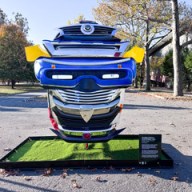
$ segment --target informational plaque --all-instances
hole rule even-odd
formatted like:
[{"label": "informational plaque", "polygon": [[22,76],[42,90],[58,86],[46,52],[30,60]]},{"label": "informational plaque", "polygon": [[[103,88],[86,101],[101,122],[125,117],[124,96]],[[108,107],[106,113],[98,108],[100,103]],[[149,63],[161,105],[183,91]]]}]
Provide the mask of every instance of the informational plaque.
[{"label": "informational plaque", "polygon": [[139,141],[140,157],[140,161],[145,161],[143,162],[158,160],[160,159],[161,149],[161,135],[157,134],[143,134],[139,135]]}]

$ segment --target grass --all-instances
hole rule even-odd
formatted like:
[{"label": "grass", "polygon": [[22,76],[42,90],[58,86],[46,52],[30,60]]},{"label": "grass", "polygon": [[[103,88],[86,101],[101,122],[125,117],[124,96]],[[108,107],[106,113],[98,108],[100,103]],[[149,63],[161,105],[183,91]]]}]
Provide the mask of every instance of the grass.
[{"label": "grass", "polygon": [[11,86],[5,86],[1,85],[0,88],[0,95],[6,95],[17,94],[21,93],[30,92],[37,91],[43,89],[38,85],[16,85],[14,89],[11,88]]},{"label": "grass", "polygon": [[32,161],[61,160],[137,160],[139,157],[139,142],[137,139],[131,140],[111,140],[105,143],[93,143],[89,144],[89,148],[87,151],[85,148],[85,144],[79,143],[68,143],[60,139],[56,139],[54,140],[40,140],[36,141],[32,140],[27,142],[23,145],[16,151],[8,157],[8,161],[14,162],[23,161]]}]

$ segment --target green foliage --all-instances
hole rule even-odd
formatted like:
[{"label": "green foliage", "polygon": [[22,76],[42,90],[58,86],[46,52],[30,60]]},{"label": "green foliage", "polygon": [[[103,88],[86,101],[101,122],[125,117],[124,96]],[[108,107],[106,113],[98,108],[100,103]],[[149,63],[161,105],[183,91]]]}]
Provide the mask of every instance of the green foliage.
[{"label": "green foliage", "polygon": [[151,58],[150,64],[151,66],[152,71],[153,70],[161,68],[161,66],[164,60],[164,58],[155,56],[154,56],[152,57]]},{"label": "green foliage", "polygon": [[23,18],[21,14],[16,14],[16,18],[14,23],[8,22],[1,25],[0,26],[0,79],[5,80],[12,80],[12,83],[16,81],[27,80],[31,80],[31,81],[35,79],[33,72],[33,66],[26,61],[25,53],[24,48],[29,45],[29,43],[26,37],[27,29],[28,31],[27,24],[25,18]]},{"label": "green foliage", "polygon": [[192,51],[190,51],[187,55],[185,59],[185,60],[184,64],[187,70],[192,73]]},{"label": "green foliage", "polygon": [[68,24],[68,25],[72,25],[77,24],[81,21],[86,19],[85,18],[84,15],[79,15],[78,17],[71,21],[69,19]]},{"label": "green foliage", "polygon": [[[183,49],[181,53],[181,61],[184,65],[183,72],[182,70],[183,78],[183,83],[184,87],[187,86],[187,90],[191,90],[190,89],[192,78],[192,51],[190,51],[187,49]],[[161,71],[161,73],[172,78],[173,78],[173,52],[174,51],[170,50],[167,55],[166,55],[162,64],[160,67]]]},{"label": "green foliage", "polygon": [[192,79],[192,51],[187,51],[184,62],[184,66],[185,78],[185,84],[188,91],[192,90],[191,89]]},{"label": "green foliage", "polygon": [[129,39],[135,43],[141,46],[146,46],[146,44],[150,45],[153,40],[157,38],[157,34],[161,34],[162,32],[167,30],[167,24],[170,24],[171,13],[171,9],[170,4],[164,1],[144,0],[134,1],[136,0],[102,0],[98,7],[93,10],[95,18],[99,21],[106,25],[116,26],[119,30],[118,37],[125,39]]},{"label": "green foliage", "polygon": [[[162,64],[161,69],[162,74],[166,75],[170,77],[173,77],[173,52],[174,51],[170,50],[165,57]],[[187,68],[186,63],[186,61],[187,57],[188,59],[189,53],[188,49],[183,49],[181,53],[181,62],[185,64],[184,69],[184,73]]]},{"label": "green foliage", "polygon": [[6,22],[7,16],[0,7],[0,25],[4,24]]},{"label": "green foliage", "polygon": [[160,69],[161,69],[162,74],[163,74],[165,75],[173,78],[173,52],[171,49],[165,57]]},{"label": "green foliage", "polygon": [[12,22],[14,23],[21,28],[22,31],[26,34],[27,34],[29,29],[28,22],[26,18],[21,15],[23,14],[17,13],[15,15],[15,20]]}]

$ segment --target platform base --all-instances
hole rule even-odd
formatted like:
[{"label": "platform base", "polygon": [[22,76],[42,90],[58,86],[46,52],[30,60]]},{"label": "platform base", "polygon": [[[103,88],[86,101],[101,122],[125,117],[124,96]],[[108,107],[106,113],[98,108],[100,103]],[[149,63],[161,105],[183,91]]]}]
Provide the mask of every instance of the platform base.
[{"label": "platform base", "polygon": [[[161,152],[160,159],[143,162],[139,159],[139,135],[120,135],[108,142],[103,143],[89,144],[89,150],[85,149],[85,144],[72,143],[68,143],[55,136],[30,137],[25,140],[0,160],[0,168],[8,169],[21,168],[27,169],[34,168],[83,168],[105,168],[109,167],[120,168],[126,167],[161,168],[171,168],[173,165],[173,161],[162,149]],[[58,145],[59,147],[54,146],[56,142],[60,142]],[[32,151],[33,148],[37,150]],[[38,145],[41,144],[42,146]]]}]

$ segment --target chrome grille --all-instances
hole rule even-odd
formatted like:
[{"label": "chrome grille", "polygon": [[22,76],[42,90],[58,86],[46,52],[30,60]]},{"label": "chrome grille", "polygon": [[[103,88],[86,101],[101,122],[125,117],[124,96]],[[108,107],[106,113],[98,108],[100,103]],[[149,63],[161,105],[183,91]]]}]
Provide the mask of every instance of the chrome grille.
[{"label": "chrome grille", "polygon": [[[94,25],[95,30],[94,31],[91,35],[111,35],[112,33],[115,29],[110,27],[101,26],[97,25]],[[61,28],[63,31],[65,36],[66,35],[83,35],[83,32],[82,34],[80,27],[81,29],[81,25],[78,25],[74,26],[69,26]]]},{"label": "chrome grille", "polygon": [[75,90],[67,89],[69,90],[57,90],[55,91],[56,95],[57,96],[66,103],[77,104],[83,104],[87,105],[92,104],[98,104],[107,103],[112,101],[116,98],[119,97],[121,91],[119,89],[111,90],[102,90],[91,92],[83,92]]}]

